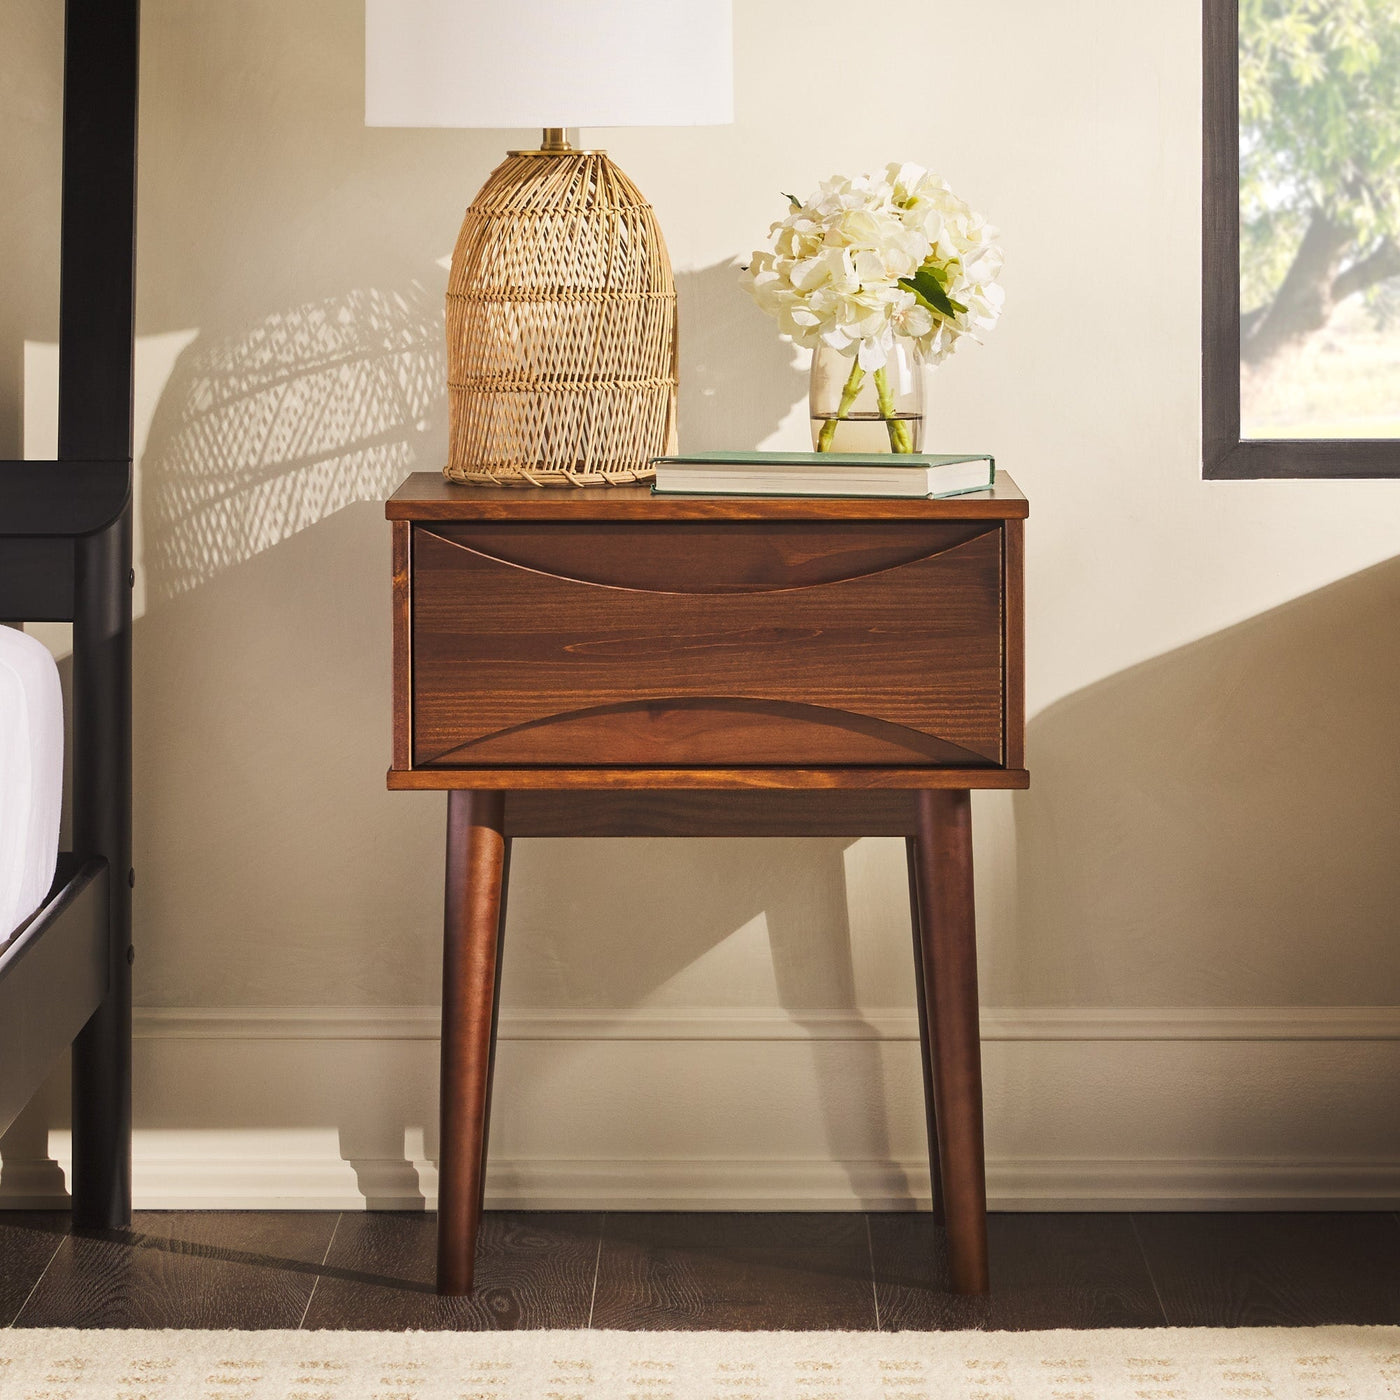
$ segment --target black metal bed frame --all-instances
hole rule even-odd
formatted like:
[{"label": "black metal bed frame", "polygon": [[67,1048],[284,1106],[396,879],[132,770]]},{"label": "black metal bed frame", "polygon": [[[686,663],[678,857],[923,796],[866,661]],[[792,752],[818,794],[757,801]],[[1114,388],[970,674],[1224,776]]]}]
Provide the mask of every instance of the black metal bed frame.
[{"label": "black metal bed frame", "polygon": [[0,461],[0,620],[72,622],[72,854],[61,861],[58,878],[45,906],[0,955],[0,1130],[8,1126],[70,1043],[72,1047],[73,1150],[72,1195],[74,1223],[85,1228],[118,1228],[129,1224],[131,1201],[131,776],[132,396],[139,0],[66,0],[64,73],[58,461]]}]

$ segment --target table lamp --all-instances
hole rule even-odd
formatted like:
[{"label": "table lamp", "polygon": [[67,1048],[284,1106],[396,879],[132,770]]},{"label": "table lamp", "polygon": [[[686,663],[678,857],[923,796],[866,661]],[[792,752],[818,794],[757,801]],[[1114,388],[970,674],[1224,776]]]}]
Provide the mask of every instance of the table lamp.
[{"label": "table lamp", "polygon": [[668,255],[653,211],[636,187],[603,151],[572,149],[565,131],[578,127],[723,124],[732,120],[732,0],[366,0],[366,123],[371,126],[541,128],[544,135],[537,149],[510,151],[469,205],[453,254],[446,303],[449,418],[448,479],[464,482],[544,486],[624,483],[648,478],[651,459],[674,447],[677,375],[675,293]]}]

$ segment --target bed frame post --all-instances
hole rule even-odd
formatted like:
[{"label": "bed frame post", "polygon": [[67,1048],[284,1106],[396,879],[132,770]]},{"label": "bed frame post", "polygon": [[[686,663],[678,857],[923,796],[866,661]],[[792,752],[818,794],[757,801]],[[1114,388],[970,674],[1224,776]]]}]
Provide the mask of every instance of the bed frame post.
[{"label": "bed frame post", "polygon": [[130,1224],[132,1095],[131,1086],[131,672],[132,568],[131,467],[139,0],[66,0],[60,329],[59,460],[105,462],[128,479],[126,505],[111,524],[76,541],[73,650],[73,840],[80,857],[104,857],[109,866],[108,994],[73,1044],[73,1217],[80,1228],[114,1229]]},{"label": "bed frame post", "polygon": [[109,867],[108,991],[105,999],[74,1042],[72,1062],[73,1139],[72,1208],[76,1227],[111,1230],[129,1225],[131,1209],[132,1046],[131,841],[131,602],[132,532],[129,506],[115,524],[78,542],[73,684],[74,733],[73,830],[75,851],[105,856]]}]

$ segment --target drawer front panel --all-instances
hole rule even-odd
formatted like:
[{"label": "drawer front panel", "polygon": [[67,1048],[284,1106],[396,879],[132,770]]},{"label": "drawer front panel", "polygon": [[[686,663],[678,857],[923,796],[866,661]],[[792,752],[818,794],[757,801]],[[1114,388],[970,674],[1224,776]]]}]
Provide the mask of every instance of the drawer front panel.
[{"label": "drawer front panel", "polygon": [[860,527],[794,521],[714,524],[587,524],[414,527],[412,565],[413,762],[418,766],[762,765],[995,766],[1003,762],[1002,539],[1001,527],[977,522],[871,522]]}]

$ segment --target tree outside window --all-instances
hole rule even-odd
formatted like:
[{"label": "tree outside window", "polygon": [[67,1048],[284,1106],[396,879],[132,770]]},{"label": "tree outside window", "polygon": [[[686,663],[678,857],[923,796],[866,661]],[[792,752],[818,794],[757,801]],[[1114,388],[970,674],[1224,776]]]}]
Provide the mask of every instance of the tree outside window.
[{"label": "tree outside window", "polygon": [[[1400,0],[1238,0],[1239,437],[1245,439],[1400,439]],[[1208,135],[1211,115],[1211,59],[1207,53]]]}]

